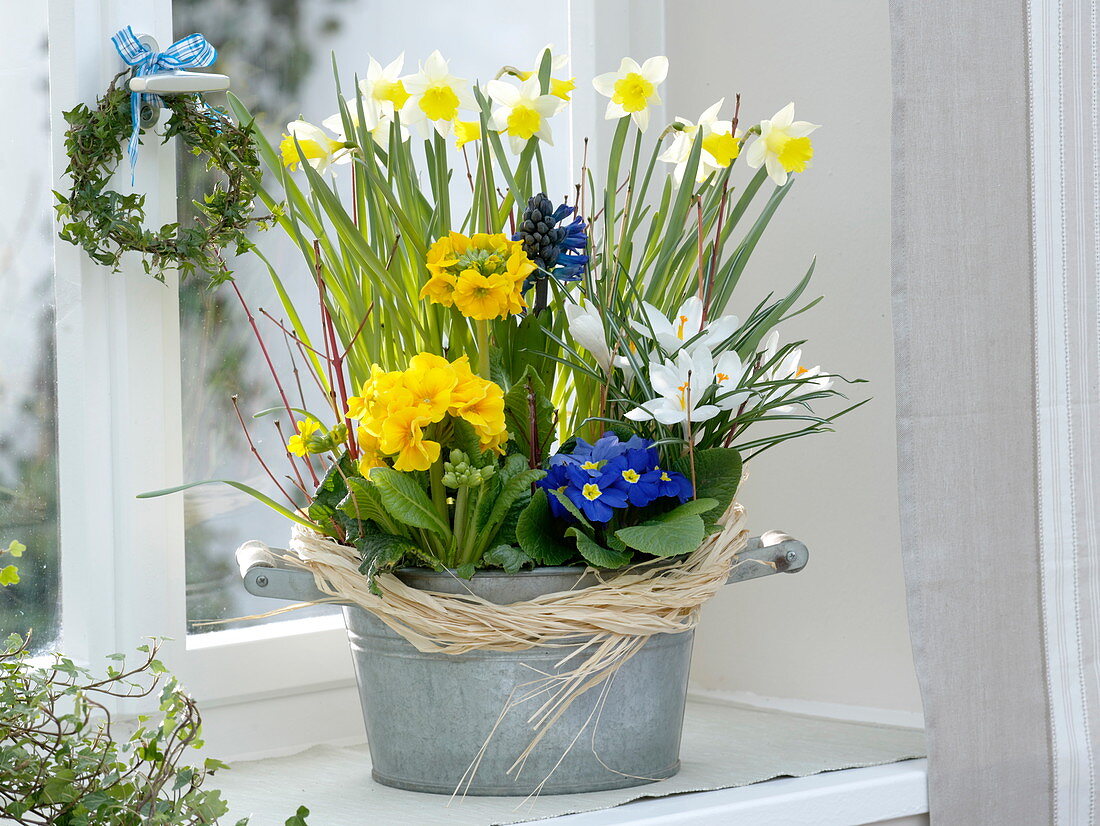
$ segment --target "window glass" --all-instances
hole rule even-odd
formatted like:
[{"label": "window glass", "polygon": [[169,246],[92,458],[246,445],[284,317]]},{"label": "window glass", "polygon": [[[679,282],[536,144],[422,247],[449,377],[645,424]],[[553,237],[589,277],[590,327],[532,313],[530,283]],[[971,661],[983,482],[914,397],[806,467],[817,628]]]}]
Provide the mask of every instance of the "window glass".
[{"label": "window glass", "polygon": [[8,21],[7,42],[0,52],[0,98],[9,112],[18,113],[20,129],[5,129],[0,137],[0,274],[0,431],[0,548],[17,539],[28,548],[21,559],[0,558],[0,569],[16,563],[20,582],[0,590],[0,636],[31,631],[34,648],[46,648],[59,637],[59,552],[54,321],[53,302],[52,202],[50,177],[50,106],[46,28],[46,4],[31,3]]}]

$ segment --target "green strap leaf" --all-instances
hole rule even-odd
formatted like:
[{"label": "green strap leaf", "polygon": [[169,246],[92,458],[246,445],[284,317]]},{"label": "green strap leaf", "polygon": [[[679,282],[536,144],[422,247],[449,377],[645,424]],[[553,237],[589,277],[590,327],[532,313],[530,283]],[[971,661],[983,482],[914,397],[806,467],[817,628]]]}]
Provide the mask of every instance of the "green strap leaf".
[{"label": "green strap leaf", "polygon": [[319,526],[287,508],[250,486],[231,480],[214,479],[189,483],[169,488],[138,494],[136,498],[140,499],[153,498],[176,493],[200,486],[211,484],[224,484],[234,488],[254,498],[285,517],[299,524],[314,530],[322,530]]}]

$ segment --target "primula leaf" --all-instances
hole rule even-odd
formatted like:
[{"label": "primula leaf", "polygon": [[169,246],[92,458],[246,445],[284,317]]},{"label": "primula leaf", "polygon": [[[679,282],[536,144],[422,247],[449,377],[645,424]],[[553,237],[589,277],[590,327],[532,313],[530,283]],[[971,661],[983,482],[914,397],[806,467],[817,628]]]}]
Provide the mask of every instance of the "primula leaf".
[{"label": "primula leaf", "polygon": [[559,531],[551,513],[545,489],[540,489],[535,492],[530,502],[520,515],[516,527],[516,537],[519,545],[533,560],[542,565],[562,565],[572,558],[576,552],[558,539]]},{"label": "primula leaf", "polygon": [[374,576],[398,566],[406,555],[418,555],[417,545],[406,538],[379,532],[369,532],[358,538],[355,544],[360,553],[362,561],[359,567],[360,572],[367,576],[373,589]]},{"label": "primula leaf", "polygon": [[545,385],[533,366],[528,365],[522,376],[511,387],[505,396],[505,417],[509,433],[519,452],[530,458],[535,467],[540,465],[548,450],[553,437],[555,409],[548,396]]},{"label": "primula leaf", "polygon": [[577,506],[562,492],[555,490],[550,490],[548,495],[553,495],[564,508],[585,527],[592,531],[592,525]]},{"label": "primula leaf", "polygon": [[696,514],[679,514],[678,508],[633,528],[619,528],[614,535],[636,550],[652,554],[656,557],[678,557],[683,553],[690,553],[698,547],[706,535],[706,530],[701,517]]},{"label": "primula leaf", "polygon": [[486,564],[500,567],[510,574],[515,574],[525,566],[533,562],[532,558],[519,548],[507,545],[498,545],[484,554],[483,560]]},{"label": "primula leaf", "polygon": [[531,486],[546,475],[543,470],[525,470],[509,478],[503,484],[486,521],[481,528],[486,534],[485,544],[490,543],[514,503],[523,496],[529,496]]},{"label": "primula leaf", "polygon": [[454,571],[456,576],[461,579],[468,580],[472,579],[476,571],[476,564],[472,562],[467,562],[456,567]]},{"label": "primula leaf", "polygon": [[338,510],[353,520],[357,520],[374,522],[389,532],[394,533],[398,532],[398,527],[384,507],[378,487],[365,479],[358,477],[352,477],[347,480],[348,493],[338,506]]},{"label": "primula leaf", "polygon": [[400,472],[387,467],[379,467],[371,470],[370,481],[377,486],[383,504],[391,517],[407,525],[433,531],[442,538],[449,539],[451,530],[433,506],[426,493],[411,475]]},{"label": "primula leaf", "polygon": [[348,491],[346,480],[352,476],[356,475],[356,470],[351,459],[346,454],[329,469],[317,490],[312,502],[307,510],[308,516],[319,524],[329,525],[340,504],[347,495]]},{"label": "primula leaf", "polygon": [[[701,514],[708,526],[713,525],[716,520],[721,517],[732,501],[737,491],[742,475],[742,463],[739,452],[732,448],[711,448],[695,452],[695,494],[698,499],[708,499],[716,501],[713,508]],[[685,475],[688,479],[692,478],[690,458],[685,456],[676,461],[674,469]]]},{"label": "primula leaf", "polygon": [[576,538],[578,551],[590,565],[597,568],[614,569],[620,568],[627,564],[631,561],[632,555],[628,552],[622,552],[611,550],[600,545],[576,527],[572,527],[566,530],[566,535]]},{"label": "primula leaf", "polygon": [[494,453],[490,452],[483,452],[476,432],[471,424],[462,418],[451,418],[454,431],[453,446],[466,454],[472,466],[483,467],[495,461]]}]

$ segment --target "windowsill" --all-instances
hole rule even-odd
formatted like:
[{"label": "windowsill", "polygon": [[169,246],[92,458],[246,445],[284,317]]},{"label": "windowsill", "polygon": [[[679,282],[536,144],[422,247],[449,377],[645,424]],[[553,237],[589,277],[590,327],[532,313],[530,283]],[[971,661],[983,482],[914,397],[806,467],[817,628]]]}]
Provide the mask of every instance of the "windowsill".
[{"label": "windowsill", "polygon": [[677,826],[736,823],[740,826],[771,826],[801,824],[820,826],[853,826],[924,816],[927,812],[927,759],[916,759],[887,765],[830,772],[799,778],[782,778],[741,787],[637,801],[610,809],[542,820],[533,822],[555,826]]}]

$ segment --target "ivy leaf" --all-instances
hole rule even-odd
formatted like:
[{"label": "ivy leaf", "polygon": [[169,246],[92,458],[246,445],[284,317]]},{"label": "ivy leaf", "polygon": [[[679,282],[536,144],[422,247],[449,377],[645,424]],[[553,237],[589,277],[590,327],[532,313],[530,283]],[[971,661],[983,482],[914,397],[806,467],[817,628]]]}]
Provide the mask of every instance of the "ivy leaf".
[{"label": "ivy leaf", "polygon": [[450,529],[436,510],[426,493],[412,476],[386,467],[378,467],[371,470],[370,481],[377,486],[383,504],[387,512],[395,519],[409,526],[431,530],[443,538],[450,539]]},{"label": "ivy leaf", "polygon": [[[742,476],[742,463],[738,450],[731,448],[711,448],[695,452],[695,496],[699,499],[715,499],[715,506],[703,516],[708,527],[714,524],[724,513],[734,499]],[[684,456],[674,462],[674,469],[684,474],[688,479],[692,479],[690,457]]]},{"label": "ivy leaf", "polygon": [[536,491],[527,507],[521,512],[516,527],[517,542],[526,554],[536,562],[543,565],[562,565],[575,555],[575,550],[564,543],[558,540],[558,529],[549,507],[546,490],[541,488]]},{"label": "ivy leaf", "polygon": [[20,583],[20,577],[18,573],[18,569],[12,564],[0,569],[0,586],[8,586]]},{"label": "ivy leaf", "polygon": [[26,550],[26,546],[17,540],[12,540],[7,549],[6,550],[7,553],[14,557],[21,557]]},{"label": "ivy leaf", "polygon": [[535,561],[519,548],[507,545],[499,545],[484,553],[483,560],[486,564],[500,567],[510,574],[514,574],[518,572],[526,565]]},{"label": "ivy leaf", "polygon": [[565,531],[566,535],[576,538],[578,551],[591,566],[599,568],[612,569],[620,568],[629,563],[632,557],[630,553],[611,550],[600,545],[582,531],[575,527],[571,527]]},{"label": "ivy leaf", "polygon": [[286,820],[284,826],[308,826],[306,819],[309,816],[310,812],[308,808],[304,806],[300,806],[297,810],[295,815],[292,816]]}]

